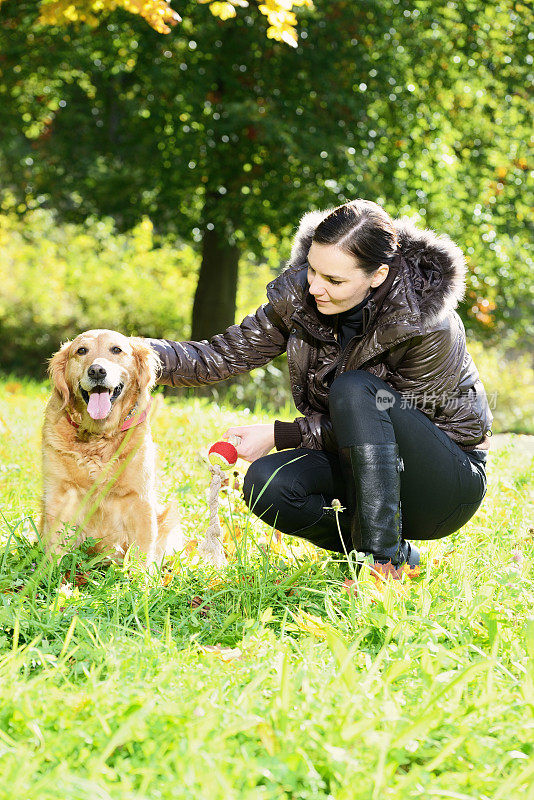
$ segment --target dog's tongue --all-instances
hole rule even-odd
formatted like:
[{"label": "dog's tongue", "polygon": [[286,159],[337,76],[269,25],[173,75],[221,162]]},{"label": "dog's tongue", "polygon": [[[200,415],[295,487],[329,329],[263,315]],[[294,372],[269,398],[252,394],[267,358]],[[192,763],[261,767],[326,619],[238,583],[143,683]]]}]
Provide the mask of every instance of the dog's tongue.
[{"label": "dog's tongue", "polygon": [[111,393],[107,391],[102,392],[92,392],[89,397],[89,401],[87,407],[88,412],[91,417],[96,420],[104,419],[110,413],[111,407],[111,398],[110,400]]}]

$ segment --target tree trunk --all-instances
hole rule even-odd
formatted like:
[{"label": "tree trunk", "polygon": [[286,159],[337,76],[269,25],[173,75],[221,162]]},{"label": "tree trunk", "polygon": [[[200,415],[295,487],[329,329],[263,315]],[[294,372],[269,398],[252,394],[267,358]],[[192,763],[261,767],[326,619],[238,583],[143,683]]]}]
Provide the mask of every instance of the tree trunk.
[{"label": "tree trunk", "polygon": [[239,254],[239,247],[228,243],[225,233],[216,227],[212,230],[204,229],[201,266],[193,305],[192,328],[191,338],[195,340],[208,339],[215,334],[222,332],[235,321],[236,300]]}]

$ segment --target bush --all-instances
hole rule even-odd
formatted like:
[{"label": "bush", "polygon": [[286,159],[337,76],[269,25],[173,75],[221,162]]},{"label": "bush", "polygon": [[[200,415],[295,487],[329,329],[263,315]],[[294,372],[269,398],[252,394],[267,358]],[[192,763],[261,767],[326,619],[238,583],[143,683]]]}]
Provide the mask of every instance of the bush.
[{"label": "bush", "polygon": [[534,373],[531,356],[527,353],[510,358],[500,348],[489,348],[474,340],[468,340],[468,349],[474,360],[485,388],[494,418],[492,429],[493,433],[508,432],[534,434]]},{"label": "bush", "polygon": [[42,210],[29,213],[22,221],[7,215],[0,215],[0,260],[2,272],[0,287],[0,368],[18,374],[44,375],[46,361],[61,342],[91,328],[113,328],[129,335],[177,338],[187,338],[196,274],[197,257],[191,247],[175,247],[169,243],[155,244],[151,222],[147,218],[128,234],[115,234],[112,222],[91,220],[84,225],[57,225],[51,213]]}]

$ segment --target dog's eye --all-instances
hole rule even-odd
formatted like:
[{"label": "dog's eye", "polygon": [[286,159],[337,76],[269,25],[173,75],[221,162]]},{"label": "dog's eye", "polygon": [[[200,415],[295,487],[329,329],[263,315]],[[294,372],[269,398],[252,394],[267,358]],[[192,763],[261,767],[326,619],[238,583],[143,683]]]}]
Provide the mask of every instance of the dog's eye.
[{"label": "dog's eye", "polygon": [[123,352],[121,348],[118,346],[114,346],[110,348],[111,353],[115,354],[119,354]]},{"label": "dog's eye", "polygon": [[84,355],[87,354],[88,350],[87,348],[82,346],[77,349],[76,353],[80,355]]}]

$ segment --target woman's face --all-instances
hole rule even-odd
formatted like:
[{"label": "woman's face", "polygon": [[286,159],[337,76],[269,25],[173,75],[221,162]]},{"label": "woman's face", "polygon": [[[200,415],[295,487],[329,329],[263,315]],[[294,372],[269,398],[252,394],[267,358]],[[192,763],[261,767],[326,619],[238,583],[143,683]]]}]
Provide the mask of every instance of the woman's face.
[{"label": "woman's face", "polygon": [[336,246],[312,242],[308,257],[308,272],[307,277],[310,293],[314,298],[318,309],[322,314],[329,315],[338,314],[351,308],[364,300],[372,288],[379,286],[387,276],[389,268],[386,264],[382,265],[370,276],[357,266],[356,259]]}]

